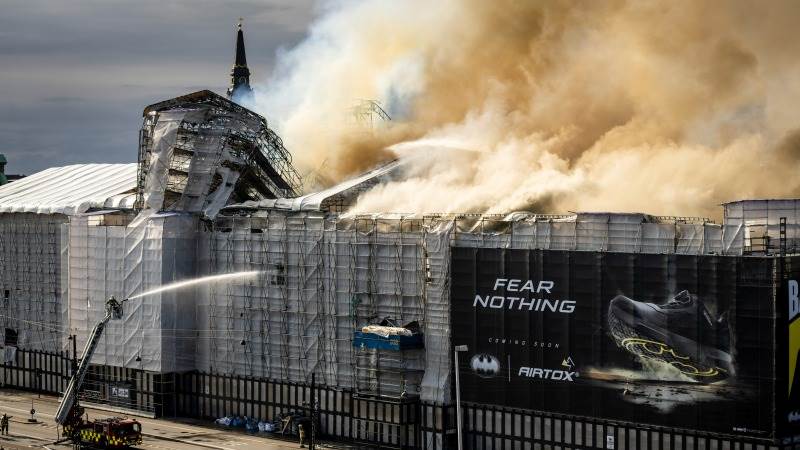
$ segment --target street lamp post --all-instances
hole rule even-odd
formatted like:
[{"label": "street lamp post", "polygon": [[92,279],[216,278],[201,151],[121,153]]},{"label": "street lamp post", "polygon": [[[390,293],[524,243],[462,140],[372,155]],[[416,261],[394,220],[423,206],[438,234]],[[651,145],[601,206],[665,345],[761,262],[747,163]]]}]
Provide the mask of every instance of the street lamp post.
[{"label": "street lamp post", "polygon": [[77,367],[77,352],[76,339],[76,335],[70,335],[67,340],[70,340],[72,344],[72,355],[71,366],[72,374],[76,373]]},{"label": "street lamp post", "polygon": [[458,450],[462,450],[462,426],[461,411],[460,388],[459,371],[460,373],[459,360],[459,353],[468,351],[468,345],[459,345],[454,347],[455,365],[456,402],[457,437],[457,442]]}]

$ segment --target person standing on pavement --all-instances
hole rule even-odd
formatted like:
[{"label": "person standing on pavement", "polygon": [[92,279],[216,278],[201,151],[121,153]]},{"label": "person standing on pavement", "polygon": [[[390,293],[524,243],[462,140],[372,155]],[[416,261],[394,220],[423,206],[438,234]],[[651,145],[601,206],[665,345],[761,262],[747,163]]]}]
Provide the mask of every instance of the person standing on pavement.
[{"label": "person standing on pavement", "polygon": [[0,434],[8,435],[9,433],[9,421],[11,417],[4,413],[0,419]]},{"label": "person standing on pavement", "polygon": [[305,443],[306,433],[304,423],[300,423],[299,425],[298,423],[298,429],[300,441],[300,447],[303,448],[305,447]]}]

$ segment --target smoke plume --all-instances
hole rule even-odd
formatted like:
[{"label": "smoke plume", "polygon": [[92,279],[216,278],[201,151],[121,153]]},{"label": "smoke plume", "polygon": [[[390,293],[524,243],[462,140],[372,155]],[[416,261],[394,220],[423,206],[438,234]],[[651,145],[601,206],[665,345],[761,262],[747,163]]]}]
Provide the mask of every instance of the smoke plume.
[{"label": "smoke plume", "polygon": [[[324,3],[304,42],[280,55],[276,72],[257,92],[254,108],[267,116],[280,132],[301,170],[317,173],[319,183],[333,183],[394,158],[407,159],[403,176],[374,188],[360,198],[355,211],[504,213],[509,211],[562,212],[570,210],[638,211],[659,214],[718,216],[719,202],[743,198],[798,196],[800,188],[800,120],[795,109],[800,100],[798,71],[800,2],[690,1],[535,2],[466,0],[402,1],[377,0]],[[394,119],[388,125],[358,130],[347,110],[358,99],[377,99]]]}]

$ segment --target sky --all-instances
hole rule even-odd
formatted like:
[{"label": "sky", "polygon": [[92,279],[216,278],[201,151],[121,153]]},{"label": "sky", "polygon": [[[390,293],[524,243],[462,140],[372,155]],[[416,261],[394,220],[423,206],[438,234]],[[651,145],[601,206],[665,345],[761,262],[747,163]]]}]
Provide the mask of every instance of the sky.
[{"label": "sky", "polygon": [[141,112],[148,104],[206,88],[224,95],[234,57],[236,22],[243,16],[248,63],[253,83],[264,82],[270,75],[277,55],[290,49],[303,39],[316,10],[313,0],[239,0],[222,2],[214,0],[69,0],[0,0],[0,134],[0,150],[9,161],[5,172],[11,174],[30,174],[49,167],[79,163],[115,163],[136,161]]}]

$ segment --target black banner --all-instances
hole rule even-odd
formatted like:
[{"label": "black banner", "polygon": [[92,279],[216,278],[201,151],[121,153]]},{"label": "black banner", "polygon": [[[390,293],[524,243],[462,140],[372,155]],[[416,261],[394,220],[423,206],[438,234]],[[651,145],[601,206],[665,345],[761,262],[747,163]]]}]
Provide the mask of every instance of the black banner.
[{"label": "black banner", "polygon": [[800,373],[797,369],[800,359],[800,258],[792,257],[778,260],[781,283],[777,294],[776,309],[776,321],[778,325],[776,335],[777,350],[776,367],[777,388],[775,395],[777,406],[776,422],[780,437],[785,437],[784,442],[800,442]]},{"label": "black banner", "polygon": [[[451,291],[452,345],[468,345],[469,351],[460,354],[461,396],[464,401],[701,430],[770,438],[791,430],[783,428],[795,402],[787,398],[789,370],[776,365],[776,351],[784,362],[791,349],[781,349],[789,340],[786,320],[776,321],[776,259],[768,258],[494,249],[453,248]],[[786,296],[792,290],[786,282]]]}]

